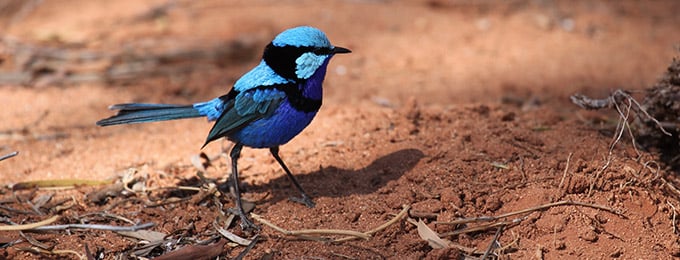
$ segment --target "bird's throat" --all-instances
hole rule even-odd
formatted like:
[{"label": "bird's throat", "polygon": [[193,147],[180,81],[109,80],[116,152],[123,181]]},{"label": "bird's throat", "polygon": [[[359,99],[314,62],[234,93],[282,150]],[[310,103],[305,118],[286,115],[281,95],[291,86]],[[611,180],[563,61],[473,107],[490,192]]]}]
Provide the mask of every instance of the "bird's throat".
[{"label": "bird's throat", "polygon": [[328,64],[331,58],[330,55],[317,70],[306,80],[301,83],[302,84],[301,88],[303,97],[308,99],[317,100],[321,101],[323,97],[323,89],[322,85],[325,78],[326,73]]}]

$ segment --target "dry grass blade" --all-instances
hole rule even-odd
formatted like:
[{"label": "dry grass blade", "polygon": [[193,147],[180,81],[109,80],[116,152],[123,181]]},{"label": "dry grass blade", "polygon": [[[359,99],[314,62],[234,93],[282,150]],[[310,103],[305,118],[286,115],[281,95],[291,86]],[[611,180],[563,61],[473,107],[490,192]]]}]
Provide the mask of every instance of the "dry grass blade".
[{"label": "dry grass blade", "polygon": [[486,250],[484,254],[481,258],[483,260],[487,259],[492,252],[496,248],[499,243],[498,240],[503,231],[505,226],[503,225],[499,227],[487,250]]},{"label": "dry grass blade", "polygon": [[227,244],[226,240],[221,240],[216,243],[208,245],[192,245],[186,246],[182,248],[154,258],[158,260],[183,259],[213,259],[222,254],[224,247]]},{"label": "dry grass blade", "polygon": [[440,238],[440,235],[427,226],[421,219],[416,222],[417,230],[419,235],[423,240],[427,241],[430,246],[435,249],[440,249],[449,247],[450,242]]},{"label": "dry grass blade", "polygon": [[29,248],[18,248],[18,250],[23,251],[31,252],[36,254],[55,255],[57,256],[70,255],[68,254],[77,256],[78,259],[87,259],[87,257],[81,254],[74,250],[46,250],[41,248],[35,247],[31,247]]},{"label": "dry grass blade", "polygon": [[567,158],[567,159],[564,171],[563,170],[563,175],[558,186],[558,189],[562,189],[565,179],[567,175],[570,164],[571,159],[573,155],[573,152],[570,152]]},{"label": "dry grass blade", "polygon": [[[252,240],[252,241],[238,256],[233,259],[235,260],[242,260],[247,254],[255,245],[259,240],[259,235],[255,235],[255,236]],[[265,258],[260,258],[263,259]]]},{"label": "dry grass blade", "polygon": [[160,241],[164,240],[167,235],[167,234],[161,232],[146,230],[139,230],[135,231],[118,231],[117,233],[124,236],[134,238],[139,240],[152,242],[156,241]]},{"label": "dry grass blade", "polygon": [[283,228],[277,226],[267,220],[256,214],[251,213],[251,217],[259,222],[276,230],[281,233],[292,236],[297,236],[305,239],[316,240],[315,238],[306,236],[307,235],[342,235],[351,236],[368,240],[371,236],[361,232],[349,230],[331,229],[314,229],[292,230],[287,230]]},{"label": "dry grass blade", "polygon": [[672,209],[672,223],[671,223],[673,234],[679,234],[678,231],[676,219],[677,217],[677,210],[675,206],[667,200],[666,202]]},{"label": "dry grass blade", "polygon": [[[448,242],[448,247],[455,248],[468,254],[473,255],[473,254],[480,255],[483,253],[479,251],[475,248],[468,247],[458,244],[452,242]],[[417,226],[418,225],[416,221],[410,218],[407,218],[406,221],[411,224],[415,226]]]},{"label": "dry grass blade", "polygon": [[48,225],[58,220],[59,216],[54,216],[52,217],[47,219],[39,222],[28,224],[17,225],[5,226],[0,226],[0,231],[9,231],[30,230],[34,230],[34,229]]},{"label": "dry grass blade", "polygon": [[44,225],[30,229],[33,230],[39,230],[43,231],[48,230],[55,230],[78,229],[91,229],[95,230],[116,231],[136,231],[142,229],[149,228],[155,226],[155,223],[144,223],[144,224],[129,226],[114,226],[110,225],[90,224],[77,224],[55,225],[50,226]]},{"label": "dry grass blade", "polygon": [[213,222],[213,225],[216,230],[224,237],[228,240],[243,246],[247,246],[251,244],[252,240],[247,239],[240,237],[233,233],[221,227],[215,222]]},{"label": "dry grass blade", "polygon": [[18,190],[40,188],[72,188],[76,186],[92,186],[108,184],[112,182],[111,180],[94,180],[72,179],[65,179],[61,180],[42,180],[23,182],[18,183],[12,186],[12,190]]}]

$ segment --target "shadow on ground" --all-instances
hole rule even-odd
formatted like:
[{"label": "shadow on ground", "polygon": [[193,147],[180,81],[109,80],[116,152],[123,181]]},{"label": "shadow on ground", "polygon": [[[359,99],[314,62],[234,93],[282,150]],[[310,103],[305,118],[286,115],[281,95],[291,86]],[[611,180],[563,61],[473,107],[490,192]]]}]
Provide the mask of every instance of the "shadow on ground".
[{"label": "shadow on ground", "polygon": [[[388,182],[399,179],[402,175],[414,168],[417,163],[425,156],[423,152],[417,149],[410,149],[399,150],[385,155],[375,160],[369,165],[360,169],[343,169],[334,167],[320,168],[319,170],[306,174],[295,174],[296,178],[309,195],[314,198],[325,197],[343,197],[355,194],[368,194],[373,193],[385,186]],[[299,195],[292,183],[284,173],[279,177],[271,180],[269,183],[261,185],[243,185],[247,188],[245,192],[255,192],[272,193],[267,201],[273,203],[288,199],[290,197]]]}]

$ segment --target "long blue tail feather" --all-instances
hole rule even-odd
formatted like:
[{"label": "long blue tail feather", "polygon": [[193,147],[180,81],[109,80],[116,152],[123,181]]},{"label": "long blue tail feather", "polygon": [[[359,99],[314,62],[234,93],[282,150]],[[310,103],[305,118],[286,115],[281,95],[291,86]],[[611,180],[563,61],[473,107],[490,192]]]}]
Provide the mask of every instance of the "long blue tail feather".
[{"label": "long blue tail feather", "polygon": [[129,124],[153,122],[171,120],[188,118],[203,117],[200,112],[191,105],[180,105],[158,104],[136,103],[129,103],[125,104],[119,104],[108,107],[112,110],[120,110],[115,116],[98,121],[96,124],[100,126],[106,126],[122,124]]}]

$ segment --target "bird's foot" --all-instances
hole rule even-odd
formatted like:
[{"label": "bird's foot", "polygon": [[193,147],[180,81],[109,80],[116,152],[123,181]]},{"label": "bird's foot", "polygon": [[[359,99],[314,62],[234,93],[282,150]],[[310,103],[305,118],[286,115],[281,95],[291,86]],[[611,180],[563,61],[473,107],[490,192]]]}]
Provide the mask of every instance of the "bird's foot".
[{"label": "bird's foot", "polygon": [[247,232],[254,231],[259,231],[260,227],[254,223],[247,216],[243,211],[237,208],[231,208],[227,210],[229,211],[228,212],[235,215],[238,215],[241,220],[240,227],[241,227],[243,231]]},{"label": "bird's foot", "polygon": [[244,216],[240,216],[241,220],[240,227],[241,225],[242,230],[247,231],[259,231],[260,229],[260,227],[252,222],[247,216],[243,215]]},{"label": "bird's foot", "polygon": [[291,197],[289,198],[291,201],[305,205],[310,208],[314,208],[315,206],[315,204],[312,198],[305,194],[302,194],[302,197]]}]

